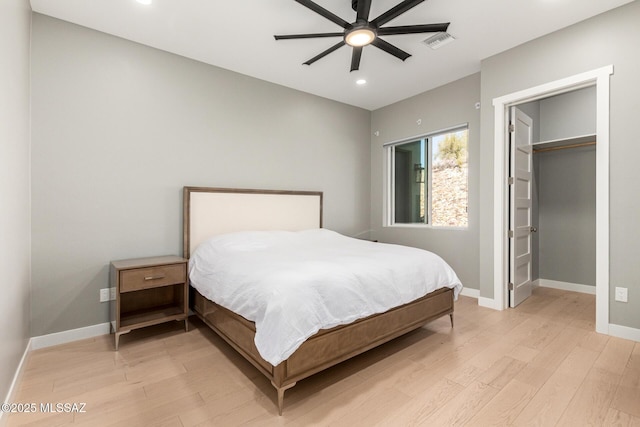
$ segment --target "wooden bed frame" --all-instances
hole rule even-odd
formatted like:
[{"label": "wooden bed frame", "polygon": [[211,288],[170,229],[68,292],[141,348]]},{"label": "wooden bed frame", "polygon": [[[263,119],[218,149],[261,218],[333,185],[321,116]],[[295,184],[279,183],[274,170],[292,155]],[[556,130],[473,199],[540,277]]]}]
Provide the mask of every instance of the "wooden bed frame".
[{"label": "wooden bed frame", "polygon": [[[194,289],[194,297],[191,302],[194,311],[204,322],[269,379],[277,391],[278,411],[282,416],[285,391],[294,386],[296,382],[420,327],[431,321],[448,314],[453,328],[454,293],[451,288],[440,289],[412,302],[380,314],[370,316],[352,323],[320,331],[303,343],[289,358],[275,367],[261,358],[254,344],[255,324],[205,298]],[[184,187],[183,207],[184,257],[188,258],[197,245],[209,237],[226,232],[275,229],[295,231],[305,229],[322,227],[322,192],[312,192],[232,189],[197,187]]]}]

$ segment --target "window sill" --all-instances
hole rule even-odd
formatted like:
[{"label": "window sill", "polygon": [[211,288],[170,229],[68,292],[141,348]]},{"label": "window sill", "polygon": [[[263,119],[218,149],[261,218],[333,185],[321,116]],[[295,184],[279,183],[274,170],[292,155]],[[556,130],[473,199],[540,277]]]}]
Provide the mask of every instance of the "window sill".
[{"label": "window sill", "polygon": [[435,226],[427,224],[421,224],[416,223],[412,224],[387,224],[382,226],[385,228],[403,228],[424,229],[441,230],[462,231],[466,231],[470,228],[467,226]]}]

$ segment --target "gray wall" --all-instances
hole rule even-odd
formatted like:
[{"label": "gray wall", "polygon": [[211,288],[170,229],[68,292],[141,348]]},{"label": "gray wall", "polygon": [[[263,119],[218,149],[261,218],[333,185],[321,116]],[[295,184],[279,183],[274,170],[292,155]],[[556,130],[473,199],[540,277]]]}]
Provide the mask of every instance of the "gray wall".
[{"label": "gray wall", "polygon": [[540,100],[540,139],[533,141],[545,141],[579,136],[596,133],[596,90],[595,86],[589,87],[546,98]]},{"label": "gray wall", "polygon": [[534,155],[538,164],[536,181],[538,185],[539,215],[538,225],[539,245],[539,278],[585,285],[595,286],[596,262],[596,238],[595,234],[596,222],[596,202],[595,147],[584,147],[538,153]]},{"label": "gray wall", "polygon": [[[539,278],[595,286],[596,245],[595,147],[587,147],[557,151],[541,152],[534,155],[534,224],[539,232],[533,235],[534,252],[533,279]],[[533,141],[548,141],[596,133],[596,92],[595,85],[536,101],[538,119],[534,123],[534,129],[540,135]]]},{"label": "gray wall", "polygon": [[[371,221],[372,235],[380,241],[412,246],[430,250],[440,255],[454,268],[465,287],[479,289],[478,274],[479,268],[478,247],[479,217],[478,180],[480,153],[480,112],[475,108],[475,104],[480,98],[480,74],[475,74],[449,84],[372,112],[371,126],[373,132],[379,132],[379,136],[373,135],[371,139]],[[435,131],[469,122],[469,209],[469,227],[465,230],[455,230],[443,228],[405,228],[383,227],[383,144]],[[416,123],[421,118],[421,124]]]},{"label": "gray wall", "polygon": [[[532,224],[539,231],[532,234],[532,279],[546,279],[586,285],[595,285],[595,148],[576,149],[578,150],[543,152],[533,155]],[[519,105],[519,109],[533,119],[533,142],[554,140],[592,134],[596,132],[596,95],[595,86],[581,89]]]},{"label": "gray wall", "polygon": [[98,303],[98,289],[108,286],[108,263],[114,259],[181,253],[181,189],[186,185],[254,188],[324,190],[324,226],[349,235],[369,236],[370,178],[369,111],[281,87],[41,15],[33,15],[32,74],[32,145],[33,261],[32,336],[107,322],[109,305]]},{"label": "gray wall", "polygon": [[[640,199],[629,196],[637,193],[637,160],[640,156],[640,146],[637,142],[637,118],[640,114],[640,86],[638,79],[640,72],[640,56],[635,53],[640,42],[640,2],[637,1],[484,60],[481,66],[482,114],[482,127],[480,173],[480,197],[483,202],[480,207],[480,289],[482,297],[493,298],[493,148],[494,141],[492,100],[497,97],[586,71],[613,64],[615,73],[611,77],[610,112],[610,323],[640,329],[640,265],[635,259],[640,250],[637,219],[640,215]],[[629,303],[615,302],[612,293],[617,285],[629,288]]]},{"label": "gray wall", "polygon": [[31,11],[28,0],[5,0],[0,3],[0,271],[2,275],[2,295],[0,299],[0,384],[0,400],[4,402],[20,360],[27,346],[29,335],[30,262],[30,190],[29,177],[30,165],[29,152],[30,148],[29,111],[29,58]]}]

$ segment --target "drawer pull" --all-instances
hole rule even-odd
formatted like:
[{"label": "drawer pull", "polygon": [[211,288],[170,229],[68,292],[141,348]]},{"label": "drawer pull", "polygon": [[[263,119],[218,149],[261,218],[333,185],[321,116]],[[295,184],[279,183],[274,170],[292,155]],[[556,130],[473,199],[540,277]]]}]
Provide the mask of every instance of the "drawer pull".
[{"label": "drawer pull", "polygon": [[145,276],[144,279],[146,281],[161,279],[165,278],[165,275],[159,275],[157,276]]}]

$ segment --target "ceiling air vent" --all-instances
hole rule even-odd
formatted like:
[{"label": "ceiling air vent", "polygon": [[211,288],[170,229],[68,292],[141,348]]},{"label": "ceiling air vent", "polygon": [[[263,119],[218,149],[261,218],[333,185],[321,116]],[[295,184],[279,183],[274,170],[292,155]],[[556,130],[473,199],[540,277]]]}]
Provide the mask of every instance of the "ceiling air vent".
[{"label": "ceiling air vent", "polygon": [[452,35],[446,32],[440,32],[424,40],[423,43],[432,49],[437,49],[446,44],[453,42],[456,39]]}]

